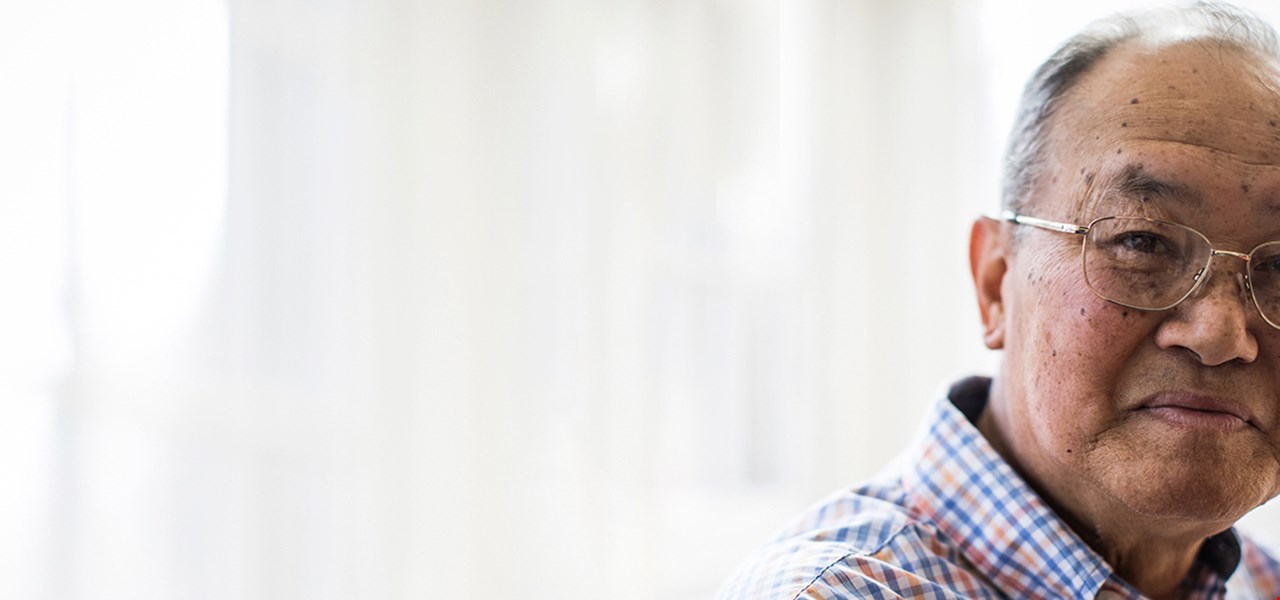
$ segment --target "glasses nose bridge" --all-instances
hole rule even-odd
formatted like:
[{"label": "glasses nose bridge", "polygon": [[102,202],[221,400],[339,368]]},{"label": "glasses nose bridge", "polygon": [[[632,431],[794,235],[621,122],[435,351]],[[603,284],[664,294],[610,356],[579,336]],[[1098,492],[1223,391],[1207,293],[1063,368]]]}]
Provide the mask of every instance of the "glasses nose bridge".
[{"label": "glasses nose bridge", "polygon": [[1245,253],[1226,250],[1213,249],[1211,248],[1210,258],[1221,256],[1227,256],[1239,259],[1247,264],[1251,261],[1251,256],[1249,253]]},{"label": "glasses nose bridge", "polygon": [[1243,271],[1234,277],[1243,300],[1248,304],[1251,290],[1251,284],[1249,280],[1249,265],[1251,261],[1251,254],[1227,250],[1222,250],[1210,248],[1209,260],[1196,278],[1196,284],[1189,296],[1198,296],[1204,293],[1213,274],[1212,262],[1215,257],[1221,256],[1239,259],[1244,265]]}]

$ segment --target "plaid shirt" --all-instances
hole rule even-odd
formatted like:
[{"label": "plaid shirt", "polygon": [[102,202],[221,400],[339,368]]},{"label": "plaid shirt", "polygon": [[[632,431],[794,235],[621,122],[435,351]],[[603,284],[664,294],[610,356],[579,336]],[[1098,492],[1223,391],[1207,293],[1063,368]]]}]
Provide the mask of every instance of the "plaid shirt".
[{"label": "plaid shirt", "polygon": [[[1097,598],[1138,599],[1144,596],[1113,573],[1110,566],[1092,550],[1015,474],[971,423],[985,406],[990,379],[972,378],[956,383],[948,397],[934,405],[922,434],[896,463],[869,483],[837,494],[805,513],[776,540],[756,552],[721,589],[720,600],[757,599],[913,598],[920,599],[988,598]],[[1231,529],[1206,540],[1181,588],[1187,598],[1271,599],[1280,596],[1280,563]]]}]

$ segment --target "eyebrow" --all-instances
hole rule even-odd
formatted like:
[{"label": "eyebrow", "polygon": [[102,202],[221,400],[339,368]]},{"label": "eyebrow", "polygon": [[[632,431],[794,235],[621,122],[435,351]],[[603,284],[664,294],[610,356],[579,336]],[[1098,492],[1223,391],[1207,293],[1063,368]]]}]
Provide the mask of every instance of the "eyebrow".
[{"label": "eyebrow", "polygon": [[1196,196],[1192,190],[1184,184],[1154,176],[1143,169],[1142,165],[1132,164],[1126,167],[1115,180],[1114,189],[1128,196],[1154,196],[1162,198],[1185,200],[1193,200]]},{"label": "eyebrow", "polygon": [[[1146,172],[1142,164],[1128,164],[1112,181],[1111,190],[1129,198],[1140,197],[1153,197],[1193,203],[1199,199],[1199,195],[1189,186],[1175,181],[1161,178]],[[1268,217],[1280,215],[1280,200],[1272,200],[1254,207],[1254,212]]]}]

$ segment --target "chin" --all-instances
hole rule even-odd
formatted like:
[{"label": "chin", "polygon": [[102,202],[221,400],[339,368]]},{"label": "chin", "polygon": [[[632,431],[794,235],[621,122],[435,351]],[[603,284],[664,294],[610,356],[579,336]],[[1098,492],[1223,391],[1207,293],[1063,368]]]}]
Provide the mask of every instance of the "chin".
[{"label": "chin", "polygon": [[1254,469],[1234,468],[1222,463],[1206,465],[1201,461],[1156,461],[1146,460],[1128,472],[1144,475],[1126,477],[1107,486],[1118,500],[1134,512],[1150,518],[1202,524],[1213,533],[1229,527],[1246,514],[1275,495],[1274,479],[1263,476]]}]

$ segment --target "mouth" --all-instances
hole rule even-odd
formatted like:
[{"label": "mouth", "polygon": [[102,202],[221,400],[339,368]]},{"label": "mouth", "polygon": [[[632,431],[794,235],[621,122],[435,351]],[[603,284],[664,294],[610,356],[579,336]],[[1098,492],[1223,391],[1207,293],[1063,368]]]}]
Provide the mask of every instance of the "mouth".
[{"label": "mouth", "polygon": [[1206,429],[1224,431],[1238,431],[1248,427],[1256,426],[1252,415],[1240,404],[1210,396],[1187,393],[1160,393],[1151,398],[1147,403],[1140,407],[1140,411],[1176,427],[1191,429]]}]

